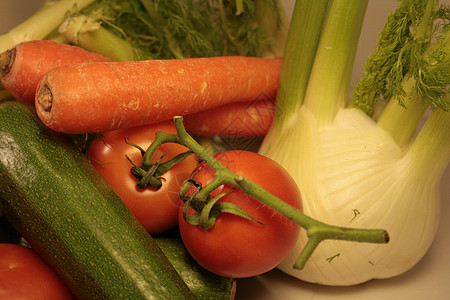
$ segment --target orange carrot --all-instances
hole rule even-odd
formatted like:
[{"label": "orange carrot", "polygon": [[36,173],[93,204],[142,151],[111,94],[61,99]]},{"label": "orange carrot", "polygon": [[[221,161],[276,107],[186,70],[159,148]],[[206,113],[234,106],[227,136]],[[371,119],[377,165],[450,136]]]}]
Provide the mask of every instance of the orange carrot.
[{"label": "orange carrot", "polygon": [[67,133],[79,133],[102,132],[120,128],[133,127],[168,120],[177,115],[183,116],[230,103],[255,101],[261,99],[274,99],[278,87],[282,58],[269,59],[235,56],[221,57],[140,61],[128,62],[103,62],[71,65],[55,68],[44,76],[38,87],[35,104],[38,115],[43,123],[54,130]]},{"label": "orange carrot", "polygon": [[276,108],[271,98],[262,100],[247,102],[236,102],[185,116],[184,119],[184,125],[186,129],[191,135],[207,137],[221,136],[222,137],[241,137],[248,138],[265,136],[271,126]]},{"label": "orange carrot", "polygon": [[22,102],[30,105],[34,105],[36,88],[40,80],[47,72],[56,67],[75,63],[99,61],[112,61],[111,59],[95,53],[87,51],[78,47],[55,42],[48,40],[36,40],[18,44],[13,48],[1,54],[0,55],[0,73],[2,84],[9,92],[13,97]]},{"label": "orange carrot", "polygon": [[[19,44],[12,49],[0,55],[1,74],[2,80],[10,93],[17,99],[27,104],[34,105],[36,87],[41,79],[47,72],[56,67],[76,63],[99,61],[113,61],[108,58],[82,49],[78,47],[68,45],[47,40],[38,40]],[[262,137],[267,131],[272,121],[273,103],[265,100],[248,102],[236,103],[185,116],[186,127],[191,134],[208,137],[217,136]]]}]

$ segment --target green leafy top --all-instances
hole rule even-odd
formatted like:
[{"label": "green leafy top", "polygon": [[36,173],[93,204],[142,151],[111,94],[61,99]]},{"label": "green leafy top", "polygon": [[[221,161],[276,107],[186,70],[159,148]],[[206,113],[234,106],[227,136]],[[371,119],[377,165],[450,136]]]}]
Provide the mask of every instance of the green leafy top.
[{"label": "green leafy top", "polygon": [[[379,99],[383,98],[388,101],[395,95],[401,105],[405,107],[404,98],[409,97],[408,93],[414,93],[425,101],[429,101],[432,109],[438,108],[449,111],[449,103],[445,96],[448,92],[448,86],[450,82],[450,61],[448,57],[449,48],[448,39],[449,13],[449,9],[445,4],[435,9],[433,1],[404,0],[394,13],[390,15],[384,28],[379,36],[376,49],[366,62],[365,67],[365,75],[359,82],[353,91],[353,101],[352,106],[360,109],[369,115],[373,115],[375,105]],[[412,77],[415,81],[414,87],[408,92],[404,90],[403,82]]]},{"label": "green leafy top", "polygon": [[277,0],[238,0],[234,1],[220,0],[216,1],[196,0],[126,0],[99,0],[80,13],[96,16],[104,27],[142,51],[138,59],[159,58],[171,58],[204,57],[222,55],[235,55],[262,56],[267,49],[271,47],[271,38],[260,21],[261,6],[272,12],[268,17],[272,19],[273,23],[278,28],[281,23],[281,18]]}]

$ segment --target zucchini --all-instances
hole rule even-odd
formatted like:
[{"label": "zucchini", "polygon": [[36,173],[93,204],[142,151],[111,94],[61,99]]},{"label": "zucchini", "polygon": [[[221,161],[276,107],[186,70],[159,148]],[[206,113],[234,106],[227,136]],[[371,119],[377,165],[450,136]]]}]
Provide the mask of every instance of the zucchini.
[{"label": "zucchini", "polygon": [[235,298],[236,288],[237,281],[235,279],[223,277],[212,273],[200,266],[190,255],[186,249],[180,237],[175,234],[170,235],[166,234],[153,237],[157,244],[165,254],[175,268],[194,294],[197,300],[231,300]]},{"label": "zucchini", "polygon": [[61,135],[47,129],[37,117],[34,111],[17,101],[6,100],[0,102],[0,192],[4,215],[36,252],[51,265],[77,297],[83,299],[196,299],[190,290],[160,249],[121,200],[90,164],[87,158]]}]

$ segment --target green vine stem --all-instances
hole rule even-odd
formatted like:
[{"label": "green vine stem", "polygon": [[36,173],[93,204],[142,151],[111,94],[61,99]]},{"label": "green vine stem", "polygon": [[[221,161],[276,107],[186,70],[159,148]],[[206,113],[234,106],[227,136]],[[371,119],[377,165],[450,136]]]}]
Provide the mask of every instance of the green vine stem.
[{"label": "green vine stem", "polygon": [[[260,201],[284,216],[292,220],[307,231],[308,241],[299,256],[293,268],[302,269],[317,246],[326,239],[330,239],[383,244],[389,242],[389,236],[386,230],[380,229],[366,229],[350,228],[330,225],[311,218],[265,190],[262,187],[238,174],[234,174],[222,164],[209,152],[199,144],[187,133],[183,125],[183,118],[177,115],[173,120],[178,134],[172,134],[164,132],[158,132],[153,143],[148,148],[143,157],[143,161],[150,162],[154,153],[159,146],[165,143],[177,143],[185,146],[195,153],[200,160],[208,164],[215,172],[215,176],[213,180],[205,186],[199,189],[191,196],[204,204],[202,208],[208,207],[208,201],[212,201],[216,202],[218,198],[210,199],[209,194],[220,185],[225,184],[238,188],[248,195]],[[185,186],[180,194],[187,191]],[[188,202],[193,202],[190,198]],[[201,218],[205,219],[204,214]],[[209,205],[210,210],[212,205]]]}]

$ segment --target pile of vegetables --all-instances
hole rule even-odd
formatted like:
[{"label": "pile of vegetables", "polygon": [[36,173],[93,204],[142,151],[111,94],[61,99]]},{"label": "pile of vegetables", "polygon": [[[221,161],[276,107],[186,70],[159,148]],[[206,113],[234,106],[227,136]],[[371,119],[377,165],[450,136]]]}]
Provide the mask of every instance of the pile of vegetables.
[{"label": "pile of vegetables", "polygon": [[[350,74],[368,1],[330,0],[297,0],[289,28],[278,1],[208,1],[92,0],[76,1],[48,2],[38,13],[0,39],[0,73],[4,90],[0,104],[0,211],[32,250],[58,274],[64,299],[105,297],[120,298],[234,298],[236,278],[256,276],[276,267],[301,280],[328,285],[353,285],[375,278],[389,278],[406,272],[422,258],[433,240],[439,217],[439,181],[450,159],[449,70],[449,8],[434,1],[403,0],[382,31],[375,51],[366,64],[366,73],[350,96]],[[29,33],[29,25],[52,14],[51,22]],[[256,151],[248,151],[249,139],[263,141]],[[230,143],[236,150],[218,151],[217,142]],[[430,114],[423,128],[416,134],[417,124],[426,112]]]}]

